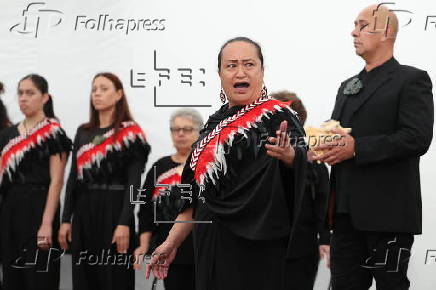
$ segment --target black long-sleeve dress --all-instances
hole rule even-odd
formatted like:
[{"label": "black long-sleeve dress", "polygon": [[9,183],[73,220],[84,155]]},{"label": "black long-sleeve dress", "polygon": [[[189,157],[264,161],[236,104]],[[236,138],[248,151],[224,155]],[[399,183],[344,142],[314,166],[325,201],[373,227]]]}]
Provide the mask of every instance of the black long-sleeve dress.
[{"label": "black long-sleeve dress", "polygon": [[[134,243],[134,205],[131,201],[131,196],[135,199],[141,184],[141,174],[144,169],[150,149],[142,130],[135,122],[123,122],[118,132],[112,127],[91,130],[80,127],[77,131],[74,142],[71,169],[67,184],[64,209],[62,222],[67,223],[72,221],[72,242],[73,290],[103,289],[112,290],[134,289],[134,272],[132,268]],[[112,242],[114,231],[118,225],[124,225],[130,227],[130,235],[129,248],[127,254],[118,254],[116,244]]]},{"label": "black long-sleeve dress", "polygon": [[[194,218],[197,223],[193,228],[196,278],[196,288],[214,290],[251,289],[284,289],[286,258],[292,255],[294,239],[292,233],[299,214],[306,176],[306,150],[302,139],[304,132],[296,116],[287,104],[267,97],[261,97],[253,103],[244,107],[234,106],[230,108],[226,105],[210,117],[183,171],[182,183],[192,184],[193,203],[187,202],[183,210],[193,205]],[[282,162],[267,155],[265,147],[268,137],[275,136],[282,120],[288,121],[288,128],[296,153],[293,167],[289,168]]]},{"label": "black long-sleeve dress", "polygon": [[37,233],[41,225],[48,194],[50,179],[50,157],[64,153],[68,156],[71,149],[71,141],[55,119],[46,119],[33,128],[27,135],[20,135],[17,125],[5,129],[0,138],[1,157],[0,168],[0,191],[3,197],[0,216],[1,244],[1,251],[3,259],[3,275],[4,289],[30,289],[53,290],[59,289],[59,276],[60,258],[62,253],[57,242],[57,234],[59,226],[59,212],[56,213],[52,222],[52,249],[48,251],[37,250]]},{"label": "black long-sleeve dress", "polygon": [[[145,191],[141,194],[145,195],[145,204],[140,206],[139,217],[139,234],[149,231],[153,232],[149,251],[151,252],[166,239],[170,230],[173,225],[172,221],[175,220],[182,205],[181,192],[188,188],[176,186],[181,183],[181,173],[183,164],[173,161],[171,156],[165,156],[154,163],[147,174],[145,181],[142,188]],[[168,275],[164,280],[165,290],[179,289],[195,290],[194,269],[194,258],[192,237],[191,233],[184,241],[179,248],[170,269]]]},{"label": "black long-sleeve dress", "polygon": [[298,243],[294,247],[301,249],[287,261],[287,289],[309,290],[313,289],[318,270],[319,258],[319,245],[330,245],[330,232],[327,228],[326,221],[328,203],[328,199],[330,187],[328,169],[324,163],[308,163],[306,188],[302,204],[301,214],[294,234],[298,236]]}]

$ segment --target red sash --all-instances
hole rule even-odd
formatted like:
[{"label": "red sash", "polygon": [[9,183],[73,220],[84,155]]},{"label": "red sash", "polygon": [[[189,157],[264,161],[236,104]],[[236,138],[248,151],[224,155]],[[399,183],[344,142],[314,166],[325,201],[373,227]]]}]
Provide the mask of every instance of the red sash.
[{"label": "red sash", "polygon": [[226,172],[226,164],[224,148],[225,143],[230,146],[236,134],[243,134],[246,136],[245,132],[249,130],[253,127],[257,127],[256,124],[261,122],[262,117],[268,117],[286,109],[294,113],[294,112],[289,106],[292,102],[282,102],[267,96],[258,99],[251,104],[247,105],[241,109],[234,115],[222,120],[207,136],[200,141],[191,156],[190,166],[193,171],[196,182],[200,186],[204,185],[206,177],[211,180],[215,185],[215,180],[218,171]]},{"label": "red sash", "polygon": [[102,138],[100,143],[96,144],[92,142],[82,146],[77,152],[77,171],[78,179],[83,179],[83,170],[86,168],[90,168],[95,165],[99,167],[102,160],[106,158],[108,153],[115,151],[120,151],[127,147],[127,148],[136,141],[139,140],[144,144],[146,143],[145,135],[141,128],[134,122],[123,122],[121,127],[115,136],[115,129],[112,129],[100,137]]},{"label": "red sash", "polygon": [[60,124],[54,119],[46,119],[33,128],[28,135],[20,135],[10,140],[2,150],[0,160],[0,185],[2,181],[4,174],[7,173],[11,179],[11,175],[16,170],[26,154],[38,145],[40,145],[48,139],[53,137],[62,131]]}]

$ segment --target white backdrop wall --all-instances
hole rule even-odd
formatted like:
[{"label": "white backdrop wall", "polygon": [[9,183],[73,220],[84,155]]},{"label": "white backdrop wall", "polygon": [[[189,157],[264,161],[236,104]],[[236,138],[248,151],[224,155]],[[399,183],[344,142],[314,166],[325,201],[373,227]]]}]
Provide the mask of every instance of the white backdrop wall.
[{"label": "white backdrop wall", "polygon": [[[198,108],[205,118],[219,107],[219,82],[216,57],[222,43],[231,37],[248,36],[259,42],[263,48],[266,69],[265,82],[270,91],[288,89],[296,92],[303,100],[309,112],[307,124],[316,125],[329,118],[340,82],[362,69],[363,61],[354,54],[351,33],[356,15],[363,8],[375,2],[364,0],[342,1],[227,1],[151,1],[118,1],[48,0],[44,1],[2,0],[0,4],[0,80],[6,85],[6,93],[2,97],[14,122],[23,119],[17,104],[16,90],[18,79],[29,73],[39,73],[48,79],[51,93],[54,97],[55,111],[70,137],[74,137],[77,126],[88,119],[90,86],[92,78],[97,72],[110,71],[121,76],[134,116],[145,131],[152,148],[148,166],[158,158],[173,152],[168,129],[168,119],[175,107],[164,107],[170,105],[209,105]],[[397,11],[402,26],[396,46],[396,57],[400,62],[427,70],[431,78],[436,82],[436,63],[434,53],[436,46],[436,0],[417,1],[399,0],[387,5]],[[416,239],[409,272],[414,289],[435,289],[436,256],[436,204],[434,171],[435,153],[433,145],[421,161],[424,234]],[[192,70],[192,79],[181,74],[188,74],[187,68]]]}]

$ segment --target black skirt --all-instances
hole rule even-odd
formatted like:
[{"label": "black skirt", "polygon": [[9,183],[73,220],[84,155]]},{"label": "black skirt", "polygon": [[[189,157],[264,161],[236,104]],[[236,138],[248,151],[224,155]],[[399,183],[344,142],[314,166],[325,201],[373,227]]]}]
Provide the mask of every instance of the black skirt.
[{"label": "black skirt", "polygon": [[[229,290],[252,289],[261,290],[284,289],[285,275],[285,262],[288,236],[281,239],[261,240],[249,240],[236,235],[215,219],[212,224],[195,224],[193,229],[195,254],[196,289],[221,290]],[[214,220],[213,216],[208,213],[203,207],[199,207],[196,216],[196,220]]]},{"label": "black skirt", "polygon": [[1,252],[3,259],[3,289],[44,290],[55,290],[59,289],[60,270],[60,262],[63,252],[60,248],[57,239],[59,224],[59,212],[56,213],[53,221],[52,232],[53,245],[49,251],[38,250],[37,245],[37,233],[41,225],[43,215],[47,198],[48,186],[40,185],[16,185],[12,184],[5,190],[1,207],[0,219],[1,235]]},{"label": "black skirt", "polygon": [[130,225],[130,237],[128,254],[118,254],[116,244],[112,244],[112,240],[114,232],[119,222],[119,218],[122,210],[123,202],[124,190],[93,190],[83,189],[78,194],[72,224],[72,257],[73,279],[73,289],[78,290],[91,290],[95,289],[116,290],[134,290],[134,271],[132,267],[134,244],[134,227]]}]

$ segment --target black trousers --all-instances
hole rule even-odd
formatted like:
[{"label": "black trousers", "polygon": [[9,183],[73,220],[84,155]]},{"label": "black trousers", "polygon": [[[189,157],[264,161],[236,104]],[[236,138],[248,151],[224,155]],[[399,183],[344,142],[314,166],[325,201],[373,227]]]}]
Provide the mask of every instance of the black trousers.
[{"label": "black trousers", "polygon": [[[15,185],[8,188],[4,193],[0,215],[1,241],[1,253],[3,261],[3,290],[55,290],[59,289],[60,269],[60,259],[62,252],[59,248],[57,240],[57,233],[59,226],[59,220],[55,218],[53,222],[52,230],[53,244],[52,249],[48,251],[39,250],[37,247],[37,233],[40,226],[47,197],[48,188],[43,185]],[[59,214],[57,211],[56,218]]]},{"label": "black trousers", "polygon": [[366,290],[370,288],[374,277],[376,284],[376,290],[398,290],[409,289],[410,283],[407,277],[407,272],[411,249],[414,239],[413,234],[401,233],[365,232],[354,229],[349,214],[336,214],[334,228],[331,245],[331,266],[332,290]]}]

